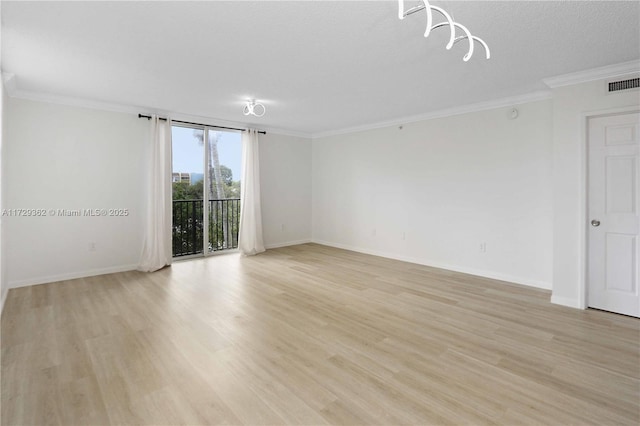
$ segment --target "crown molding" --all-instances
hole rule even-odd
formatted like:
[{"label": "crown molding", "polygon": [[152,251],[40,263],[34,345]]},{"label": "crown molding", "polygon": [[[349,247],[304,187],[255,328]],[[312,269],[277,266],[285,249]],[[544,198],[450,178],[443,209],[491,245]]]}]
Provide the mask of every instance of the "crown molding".
[{"label": "crown molding", "polygon": [[133,106],[114,103],[90,100],[85,98],[71,97],[48,93],[24,90],[19,88],[17,82],[17,77],[12,74],[3,74],[3,78],[8,96],[14,98],[45,103],[49,103],[75,107],[79,107],[113,112],[126,113],[151,113],[156,114],[160,112],[139,106]]},{"label": "crown molding", "polygon": [[276,134],[280,135],[307,139],[311,140],[313,136],[311,133],[302,132],[286,129],[278,128],[274,128],[266,126],[259,126],[260,129],[265,131],[267,135],[270,134]]},{"label": "crown molding", "polygon": [[12,98],[76,107],[128,114],[143,114],[145,115],[154,114],[178,120],[201,123],[206,125],[241,128],[253,127],[266,132],[276,134],[310,139],[312,135],[307,133],[272,127],[267,127],[256,124],[251,124],[229,121],[208,117],[181,113],[172,111],[157,109],[141,106],[137,106],[90,100],[85,98],[63,96],[49,93],[21,90],[18,86],[16,76],[13,74],[4,73],[2,76],[8,96]]},{"label": "crown molding", "polygon": [[481,111],[506,107],[533,102],[551,99],[552,95],[551,91],[544,90],[517,96],[504,98],[439,110],[423,114],[417,115],[386,121],[332,131],[314,133],[311,137],[315,139],[353,133],[401,125],[423,121]]},{"label": "crown molding", "polygon": [[[302,138],[315,139],[388,127],[439,118],[505,107],[544,100],[552,98],[552,93],[549,89],[517,96],[498,99],[439,110],[423,114],[399,118],[380,122],[323,132],[311,133],[265,126],[221,120],[209,117],[197,116],[139,106],[125,105],[91,100],[83,98],[69,97],[40,92],[26,91],[19,89],[16,76],[5,72],[2,76],[8,96],[35,101],[124,113],[139,114],[156,114],[169,116],[175,119],[198,122],[205,124],[244,128],[249,127],[256,127],[269,133]],[[628,62],[606,66],[548,78],[542,81],[551,89],[593,81],[626,75],[640,72],[640,59]]]},{"label": "crown molding", "polygon": [[640,60],[636,60],[627,62],[590,69],[582,71],[566,74],[543,79],[543,82],[550,88],[555,88],[584,83],[604,79],[640,72]]}]

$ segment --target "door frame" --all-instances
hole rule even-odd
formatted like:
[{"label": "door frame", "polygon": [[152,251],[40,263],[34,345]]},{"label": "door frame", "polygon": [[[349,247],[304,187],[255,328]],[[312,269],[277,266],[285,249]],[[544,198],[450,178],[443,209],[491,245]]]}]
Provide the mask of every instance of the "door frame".
[{"label": "door frame", "polygon": [[588,129],[590,119],[595,118],[628,114],[633,113],[640,113],[640,108],[638,105],[617,108],[584,112],[581,115],[582,140],[580,156],[581,168],[580,184],[581,190],[579,195],[580,201],[580,210],[579,219],[582,224],[581,228],[579,245],[580,249],[579,268],[579,304],[578,308],[585,309],[589,308],[588,301],[588,280],[589,228],[588,223],[589,199],[588,194],[589,184],[588,177],[589,173],[588,160],[589,133]]}]

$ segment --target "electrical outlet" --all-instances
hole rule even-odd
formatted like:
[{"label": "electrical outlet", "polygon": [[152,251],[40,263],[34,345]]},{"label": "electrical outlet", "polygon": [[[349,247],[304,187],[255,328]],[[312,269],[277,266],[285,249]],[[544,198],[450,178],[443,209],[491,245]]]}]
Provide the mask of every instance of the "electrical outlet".
[{"label": "electrical outlet", "polygon": [[487,249],[487,245],[486,242],[481,242],[480,245],[479,249],[481,253],[486,253]]},{"label": "electrical outlet", "polygon": [[96,250],[96,243],[94,242],[90,242],[88,248],[89,251],[91,252],[95,252]]},{"label": "electrical outlet", "polygon": [[284,232],[285,230],[285,225],[283,224],[281,224],[281,232]]},{"label": "electrical outlet", "polygon": [[371,233],[372,237],[375,237],[376,235],[376,228],[373,228]]}]

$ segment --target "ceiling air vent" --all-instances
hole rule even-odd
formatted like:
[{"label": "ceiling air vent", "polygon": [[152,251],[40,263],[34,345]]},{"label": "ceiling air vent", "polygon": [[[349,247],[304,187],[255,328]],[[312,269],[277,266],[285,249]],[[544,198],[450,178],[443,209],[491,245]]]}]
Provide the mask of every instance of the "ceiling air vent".
[{"label": "ceiling air vent", "polygon": [[626,90],[638,88],[640,87],[640,78],[633,78],[629,79],[611,82],[608,83],[608,91],[609,93]]}]

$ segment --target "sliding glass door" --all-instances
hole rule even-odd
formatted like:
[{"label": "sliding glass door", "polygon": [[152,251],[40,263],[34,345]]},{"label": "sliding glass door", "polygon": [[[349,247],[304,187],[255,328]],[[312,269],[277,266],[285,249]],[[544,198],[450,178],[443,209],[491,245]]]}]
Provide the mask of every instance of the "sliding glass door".
[{"label": "sliding glass door", "polygon": [[222,131],[206,127],[191,127],[174,125],[172,129],[173,171],[173,257],[200,256],[237,248],[240,211],[240,183],[241,137],[239,132]]}]

